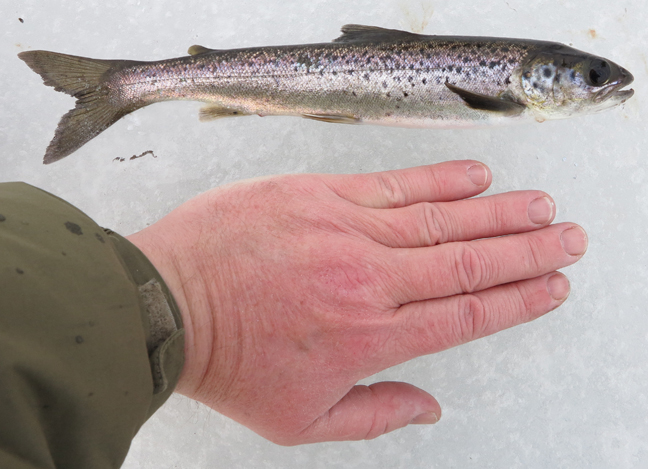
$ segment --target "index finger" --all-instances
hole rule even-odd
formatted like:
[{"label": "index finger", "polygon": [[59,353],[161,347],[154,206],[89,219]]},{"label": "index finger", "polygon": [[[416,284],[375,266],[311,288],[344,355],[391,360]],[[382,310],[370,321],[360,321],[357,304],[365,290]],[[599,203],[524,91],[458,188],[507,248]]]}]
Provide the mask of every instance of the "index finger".
[{"label": "index finger", "polygon": [[393,208],[402,207],[421,202],[449,201],[462,199],[478,195],[488,188],[492,179],[490,170],[482,163],[471,160],[460,160],[399,170],[362,174],[329,176],[325,180],[326,185],[341,197],[358,205],[371,208]]}]

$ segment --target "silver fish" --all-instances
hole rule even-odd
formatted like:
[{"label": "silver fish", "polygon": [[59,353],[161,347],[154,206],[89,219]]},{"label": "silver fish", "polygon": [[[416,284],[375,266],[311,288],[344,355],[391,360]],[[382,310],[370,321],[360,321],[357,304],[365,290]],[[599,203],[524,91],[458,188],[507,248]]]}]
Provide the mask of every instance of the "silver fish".
[{"label": "silver fish", "polygon": [[170,100],[194,100],[210,103],[200,111],[200,120],[249,115],[294,115],[327,122],[434,128],[451,128],[564,118],[604,110],[623,103],[633,95],[633,90],[620,90],[633,81],[632,73],[610,61],[555,42],[500,38],[419,35],[403,31],[356,25],[342,27],[342,35],[331,43],[222,50],[191,46],[189,56],[153,62],[90,59],[44,51],[21,52],[18,56],[43,78],[45,84],[75,97],[77,106],[62,117],[44,157],[44,164],[52,163],[72,153],[122,117],[149,104]]}]

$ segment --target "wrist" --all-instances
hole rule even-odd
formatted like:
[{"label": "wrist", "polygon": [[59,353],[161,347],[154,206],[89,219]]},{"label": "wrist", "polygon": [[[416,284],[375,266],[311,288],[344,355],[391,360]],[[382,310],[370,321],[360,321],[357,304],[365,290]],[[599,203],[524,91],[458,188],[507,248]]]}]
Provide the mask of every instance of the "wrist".
[{"label": "wrist", "polygon": [[183,280],[182,272],[180,266],[181,261],[177,257],[174,249],[170,247],[165,238],[157,233],[155,224],[145,229],[125,237],[140,250],[154,266],[164,281],[177,305],[181,315],[185,332],[185,344],[184,348],[185,362],[180,377],[174,391],[192,398],[202,378],[207,361],[203,358],[206,354],[201,352],[208,349],[202,349],[197,344],[204,343],[209,337],[210,325],[193,316],[192,311],[201,309],[192,307],[189,296],[186,290],[187,282]]}]

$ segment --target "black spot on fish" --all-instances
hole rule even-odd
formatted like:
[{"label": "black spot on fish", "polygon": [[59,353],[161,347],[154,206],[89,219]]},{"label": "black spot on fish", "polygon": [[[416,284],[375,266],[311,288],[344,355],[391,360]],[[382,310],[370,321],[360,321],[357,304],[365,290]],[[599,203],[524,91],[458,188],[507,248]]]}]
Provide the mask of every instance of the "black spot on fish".
[{"label": "black spot on fish", "polygon": [[414,70],[415,69],[415,65],[414,64],[410,64],[408,68],[411,70]]},{"label": "black spot on fish", "polygon": [[516,59],[512,57],[508,59],[508,63],[512,65],[514,65],[516,63]]},{"label": "black spot on fish", "polygon": [[553,74],[550,68],[548,67],[544,67],[543,70],[543,76],[546,78],[550,78],[552,75]]},{"label": "black spot on fish", "polygon": [[432,59],[432,54],[430,53],[426,53],[426,55],[425,55],[428,60]]},{"label": "black spot on fish", "polygon": [[449,72],[453,72],[454,67],[452,66],[454,65],[449,65],[447,68],[447,69]]},{"label": "black spot on fish", "polygon": [[78,344],[82,344],[84,342],[84,338],[80,335],[77,335],[75,338],[75,342]]},{"label": "black spot on fish", "polygon": [[370,79],[370,75],[369,73],[365,73],[363,76],[363,79],[367,81],[371,80]]},{"label": "black spot on fish", "polygon": [[489,68],[492,69],[496,67],[500,63],[493,61],[492,60],[489,64]]},{"label": "black spot on fish", "polygon": [[304,54],[300,56],[299,56],[297,60],[300,64],[308,68],[312,66],[314,64],[313,63],[308,55]]},{"label": "black spot on fish", "polygon": [[[103,244],[105,244],[105,240],[104,239],[99,233],[95,233],[95,236],[99,242],[100,241]],[[232,113],[235,114],[237,114],[237,112]]]},{"label": "black spot on fish", "polygon": [[483,43],[477,43],[476,42],[475,47],[479,49],[485,46],[484,45]]},{"label": "black spot on fish", "polygon": [[470,57],[464,57],[463,62],[466,63],[470,62],[471,61]]},{"label": "black spot on fish", "polygon": [[79,225],[69,221],[64,223],[67,230],[76,235],[82,235],[83,233],[81,228]]},{"label": "black spot on fish", "polygon": [[400,105],[396,105],[395,107],[396,109],[400,109]]},{"label": "black spot on fish", "polygon": [[538,90],[543,91],[543,89],[539,83],[534,81],[533,84],[533,88]]},{"label": "black spot on fish", "polygon": [[394,80],[398,83],[400,83],[402,79],[400,76],[396,76],[395,78],[394,76]]},{"label": "black spot on fish", "polygon": [[385,112],[385,117],[391,117],[392,115],[392,113],[391,112],[387,112],[386,114]]},{"label": "black spot on fish", "polygon": [[450,48],[451,50],[455,50],[459,48],[459,45],[457,44],[453,44]]},{"label": "black spot on fish", "polygon": [[510,82],[510,77],[507,76],[505,80],[505,84],[508,85],[512,82]]},{"label": "black spot on fish", "polygon": [[386,81],[383,81],[382,84],[383,88],[387,89],[386,88],[388,87],[388,85]]},{"label": "black spot on fish", "polygon": [[63,256],[67,256],[67,253],[65,251],[61,251],[61,253]]},{"label": "black spot on fish", "polygon": [[408,81],[411,82],[415,79],[414,78],[413,76],[408,76]]},{"label": "black spot on fish", "polygon": [[479,63],[480,66],[485,67],[487,65],[486,62],[487,61],[481,60]]},{"label": "black spot on fish", "polygon": [[507,53],[511,50],[507,47],[505,46],[500,49],[502,53]]},{"label": "black spot on fish", "polygon": [[461,66],[458,66],[455,70],[456,73],[461,73],[463,69]]},{"label": "black spot on fish", "polygon": [[357,97],[357,93],[354,91],[352,91],[352,95],[355,97]]},{"label": "black spot on fish", "polygon": [[6,220],[6,217],[4,215],[0,214],[0,222],[2,222]]},{"label": "black spot on fish", "polygon": [[422,80],[422,84],[425,85],[427,84],[427,78],[423,78]]},{"label": "black spot on fish", "polygon": [[576,73],[573,69],[570,74],[570,78],[571,80],[575,80],[576,76]]},{"label": "black spot on fish", "polygon": [[528,79],[532,77],[532,75],[531,71],[525,71],[523,74],[524,78],[527,78]]},{"label": "black spot on fish", "polygon": [[15,269],[17,273],[21,275],[25,273],[24,272],[22,269],[18,268]]},{"label": "black spot on fish", "polygon": [[337,76],[338,72],[337,71],[333,71],[332,74],[333,76]]},{"label": "black spot on fish", "polygon": [[404,97],[408,97],[410,95],[408,93],[404,91],[403,94]]}]

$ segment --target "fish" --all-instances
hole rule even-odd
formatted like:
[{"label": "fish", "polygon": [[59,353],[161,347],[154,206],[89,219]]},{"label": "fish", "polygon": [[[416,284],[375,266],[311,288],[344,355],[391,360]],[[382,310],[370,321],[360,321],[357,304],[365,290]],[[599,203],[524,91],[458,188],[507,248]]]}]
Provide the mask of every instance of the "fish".
[{"label": "fish", "polygon": [[18,56],[51,87],[76,98],[76,106],[62,117],[44,156],[44,164],[53,163],[71,154],[126,115],[150,104],[172,100],[189,100],[207,103],[198,114],[202,121],[241,116],[298,116],[328,123],[365,124],[422,128],[460,128],[559,119],[602,111],[622,104],[634,94],[632,89],[623,89],[635,80],[630,72],[610,60],[555,42],[537,40],[485,37],[421,35],[399,30],[353,24],[341,27],[342,35],[329,43],[218,50],[196,45],[189,47],[188,56],[158,61],[102,60],[38,50],[21,52]]}]

